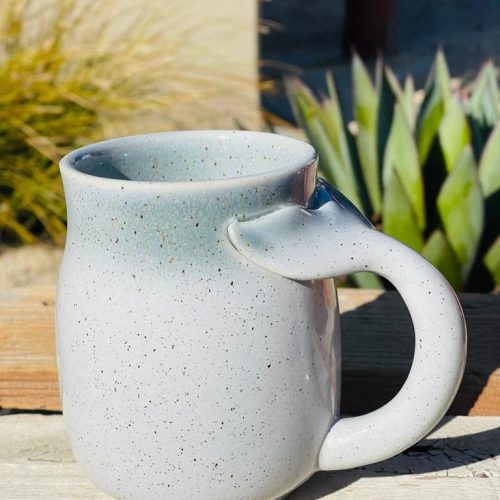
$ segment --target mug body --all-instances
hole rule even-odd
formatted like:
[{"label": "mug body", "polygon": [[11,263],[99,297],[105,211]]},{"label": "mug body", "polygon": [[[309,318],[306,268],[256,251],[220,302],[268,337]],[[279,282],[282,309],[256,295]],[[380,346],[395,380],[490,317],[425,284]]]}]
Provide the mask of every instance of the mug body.
[{"label": "mug body", "polygon": [[68,209],[68,237],[57,292],[57,347],[63,409],[76,459],[98,487],[119,498],[141,499],[174,498],[226,499],[243,498],[275,498],[286,494],[317,470],[319,449],[338,411],[340,356],[340,336],[334,280],[294,281],[264,270],[248,261],[228,242],[227,225],[235,218],[251,217],[288,203],[306,204],[315,187],[316,164],[312,148],[301,142],[269,134],[245,132],[185,132],[133,137],[93,145],[68,155],[61,164]]}]

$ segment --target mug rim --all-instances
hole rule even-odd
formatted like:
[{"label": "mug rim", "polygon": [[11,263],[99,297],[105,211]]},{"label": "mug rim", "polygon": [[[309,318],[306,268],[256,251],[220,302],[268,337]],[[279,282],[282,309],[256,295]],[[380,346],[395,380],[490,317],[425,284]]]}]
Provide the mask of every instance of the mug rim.
[{"label": "mug rim", "polygon": [[[124,136],[97,142],[78,148],[67,154],[60,160],[59,165],[62,176],[78,181],[82,181],[89,185],[103,187],[116,188],[123,190],[127,188],[142,189],[185,190],[207,189],[213,187],[234,187],[243,185],[262,184],[281,177],[286,177],[317,163],[318,155],[313,146],[302,140],[280,134],[257,131],[231,130],[188,130],[184,131],[172,131]],[[257,173],[206,180],[182,181],[155,181],[124,179],[119,179],[94,175],[82,171],[77,168],[77,162],[87,155],[103,151],[108,148],[130,144],[131,147],[136,147],[152,140],[171,138],[175,136],[183,137],[190,136],[196,138],[215,139],[250,136],[255,139],[273,136],[279,141],[284,142],[297,149],[299,158],[297,161],[288,161],[282,166]]]}]

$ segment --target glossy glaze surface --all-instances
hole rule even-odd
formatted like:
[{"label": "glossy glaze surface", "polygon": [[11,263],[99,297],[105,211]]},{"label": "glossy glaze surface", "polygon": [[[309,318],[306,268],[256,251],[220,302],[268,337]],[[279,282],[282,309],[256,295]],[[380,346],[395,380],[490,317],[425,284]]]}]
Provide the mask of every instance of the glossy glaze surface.
[{"label": "glossy glaze surface", "polygon": [[[315,151],[305,143],[276,135],[248,132],[179,132],[121,139],[83,148],[63,159],[61,166],[68,206],[69,228],[57,299],[57,338],[63,406],[77,460],[101,489],[121,498],[271,499],[285,495],[317,470],[355,467],[387,458],[409,447],[431,430],[448,408],[456,392],[464,369],[466,332],[461,308],[451,287],[433,267],[411,249],[373,229],[342,195],[322,180],[317,183]],[[406,302],[415,326],[416,350],[409,377],[398,395],[381,409],[359,417],[339,418],[340,329],[335,289],[331,277],[358,271],[373,271],[392,281]]]},{"label": "glossy glaze surface", "polygon": [[[148,136],[110,142],[77,151],[63,161],[62,172],[68,206],[69,228],[57,299],[57,339],[63,407],[77,461],[99,487],[117,497],[138,499],[177,498],[221,499],[278,497],[297,486],[317,469],[319,449],[338,409],[339,364],[331,360],[340,356],[337,301],[332,279],[295,282],[258,267],[238,252],[227,239],[227,225],[235,218],[245,218],[292,203],[305,204],[314,189],[316,167],[312,148],[297,141],[263,134],[210,132]],[[157,179],[178,182],[144,182],[153,172]],[[230,155],[237,159],[223,164]]]},{"label": "glossy glaze surface", "polygon": [[421,439],[439,422],[452,402],[461,381],[465,365],[466,347],[466,329],[461,306],[454,292],[443,276],[422,257],[403,244],[375,230],[344,196],[322,180],[308,208],[292,205],[249,221],[235,221],[230,225],[229,234],[236,247],[255,263],[278,274],[299,280],[320,279],[362,271],[373,271],[391,281],[400,293],[408,308],[415,328],[415,353],[409,376],[399,393],[389,403],[374,411],[362,416],[343,418],[335,422],[320,451],[319,464],[322,469],[333,470],[352,468],[383,460],[403,451]]}]

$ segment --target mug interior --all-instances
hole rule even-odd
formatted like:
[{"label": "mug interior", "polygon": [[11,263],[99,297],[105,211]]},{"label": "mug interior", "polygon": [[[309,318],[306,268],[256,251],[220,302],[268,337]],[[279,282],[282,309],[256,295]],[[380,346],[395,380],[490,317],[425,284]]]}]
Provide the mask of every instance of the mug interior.
[{"label": "mug interior", "polygon": [[62,160],[61,165],[70,167],[80,172],[102,178],[149,182],[195,182],[237,178],[262,174],[287,168],[296,169],[315,160],[315,152],[311,145],[295,139],[271,133],[240,131],[192,131],[190,132],[172,132],[128,137],[106,141],[82,148],[72,153]]}]

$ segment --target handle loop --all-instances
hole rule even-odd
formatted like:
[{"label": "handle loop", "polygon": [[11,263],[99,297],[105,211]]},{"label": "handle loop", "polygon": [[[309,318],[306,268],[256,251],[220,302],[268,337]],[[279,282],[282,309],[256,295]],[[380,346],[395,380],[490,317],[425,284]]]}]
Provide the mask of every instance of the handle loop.
[{"label": "handle loop", "polygon": [[372,271],[391,281],[400,293],[410,312],[415,331],[415,353],[409,375],[401,390],[390,402],[375,411],[361,416],[342,418],[335,422],[325,439],[319,454],[319,467],[324,470],[339,470],[365,465],[386,459],[404,450],[424,437],[438,422],[449,407],[458,389],[464,370],[466,350],[466,329],[461,307],[454,292],[444,277],[421,256],[403,244],[373,229],[371,225],[344,196],[322,180],[309,208],[291,205],[252,220],[233,222],[228,228],[229,237],[235,247],[250,260],[271,271],[292,279],[302,280],[323,279],[359,271]]}]

